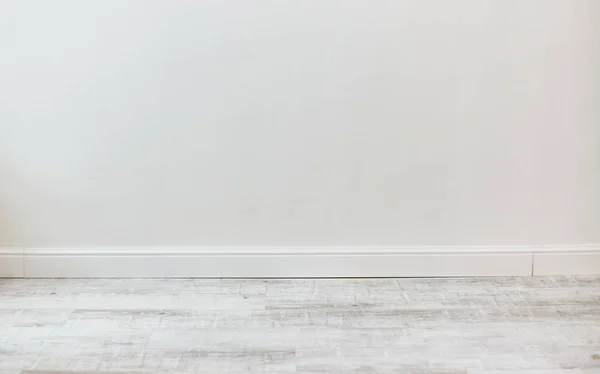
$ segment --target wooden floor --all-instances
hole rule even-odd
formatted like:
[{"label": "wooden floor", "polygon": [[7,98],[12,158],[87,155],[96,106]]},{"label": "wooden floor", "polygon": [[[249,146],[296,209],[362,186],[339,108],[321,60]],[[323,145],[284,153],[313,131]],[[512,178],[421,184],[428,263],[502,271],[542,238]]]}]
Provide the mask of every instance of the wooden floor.
[{"label": "wooden floor", "polygon": [[449,279],[221,280],[178,279],[160,280],[0,280],[0,374],[48,371],[154,373],[490,373],[502,372],[539,373],[600,373],[600,277],[512,277],[505,278]]}]

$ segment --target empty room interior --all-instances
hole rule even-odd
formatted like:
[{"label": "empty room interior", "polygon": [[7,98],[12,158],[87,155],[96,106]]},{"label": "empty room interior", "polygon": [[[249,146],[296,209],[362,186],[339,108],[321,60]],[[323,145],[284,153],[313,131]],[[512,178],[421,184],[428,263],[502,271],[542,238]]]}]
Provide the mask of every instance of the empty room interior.
[{"label": "empty room interior", "polygon": [[600,374],[600,0],[248,0],[52,0],[4,0],[0,2],[0,374],[298,373],[535,374]]}]

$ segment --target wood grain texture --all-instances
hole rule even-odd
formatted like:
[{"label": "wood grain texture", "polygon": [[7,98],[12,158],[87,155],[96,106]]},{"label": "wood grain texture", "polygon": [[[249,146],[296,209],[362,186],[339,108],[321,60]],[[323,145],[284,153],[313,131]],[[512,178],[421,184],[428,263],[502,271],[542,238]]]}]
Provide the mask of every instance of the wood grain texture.
[{"label": "wood grain texture", "polygon": [[0,373],[42,372],[205,373],[475,373],[517,372],[548,373],[591,373],[600,366],[600,277],[518,277],[463,279],[355,279],[265,280],[137,279],[0,280]]}]

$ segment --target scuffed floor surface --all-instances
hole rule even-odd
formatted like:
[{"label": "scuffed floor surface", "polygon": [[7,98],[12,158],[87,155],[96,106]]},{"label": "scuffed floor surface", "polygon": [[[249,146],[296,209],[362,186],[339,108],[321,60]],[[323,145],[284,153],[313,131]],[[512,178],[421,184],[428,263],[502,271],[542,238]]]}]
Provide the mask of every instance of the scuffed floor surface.
[{"label": "scuffed floor surface", "polygon": [[191,279],[139,280],[126,279],[110,280],[0,280],[0,374],[12,374],[25,370],[46,371],[151,373],[464,373],[484,373],[496,370],[534,372],[599,373],[600,363],[600,277],[512,277],[506,278],[452,279],[212,280]]}]

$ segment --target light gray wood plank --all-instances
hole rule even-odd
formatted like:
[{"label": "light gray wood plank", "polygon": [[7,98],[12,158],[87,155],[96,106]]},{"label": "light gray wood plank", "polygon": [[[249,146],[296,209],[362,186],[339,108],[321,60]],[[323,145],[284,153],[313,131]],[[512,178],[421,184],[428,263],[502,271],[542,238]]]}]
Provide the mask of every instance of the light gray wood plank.
[{"label": "light gray wood plank", "polygon": [[141,279],[11,279],[0,280],[0,373],[9,374],[30,371],[157,373],[443,373],[575,373],[580,368],[584,374],[600,367],[600,276],[578,277],[519,277],[460,279],[297,279],[293,280]]}]

